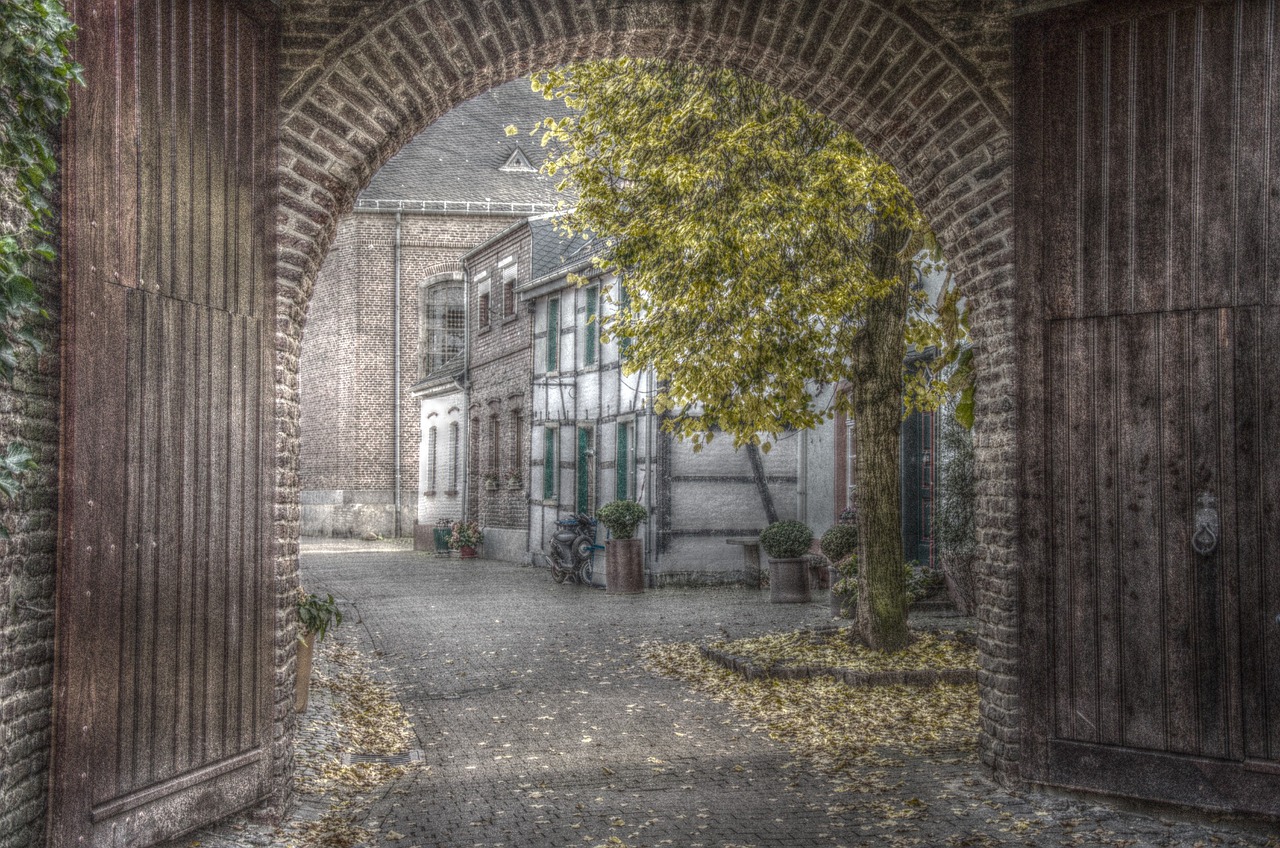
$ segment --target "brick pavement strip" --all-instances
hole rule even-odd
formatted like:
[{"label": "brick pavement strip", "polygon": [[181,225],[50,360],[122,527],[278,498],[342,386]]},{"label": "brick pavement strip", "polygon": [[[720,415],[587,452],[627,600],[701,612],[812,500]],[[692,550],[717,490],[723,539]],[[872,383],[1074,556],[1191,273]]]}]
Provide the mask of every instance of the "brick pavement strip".
[{"label": "brick pavement strip", "polygon": [[[526,848],[611,845],[693,848],[772,848],[776,846],[993,846],[997,845],[1280,846],[1261,826],[1126,812],[1084,801],[1008,792],[988,781],[972,754],[888,765],[891,791],[866,797],[834,792],[835,784],[720,703],[643,668],[636,653],[645,640],[695,641],[828,624],[825,603],[773,606],[762,592],[739,589],[662,590],[635,596],[608,596],[597,590],[553,583],[546,571],[497,562],[438,559],[389,546],[345,544],[304,546],[303,577],[309,591],[333,592],[345,606],[349,620],[335,636],[371,656],[410,714],[429,769],[410,772],[371,795],[362,824],[384,848]],[[204,846],[272,845],[260,827],[246,836],[228,832],[234,824],[200,834]]]}]

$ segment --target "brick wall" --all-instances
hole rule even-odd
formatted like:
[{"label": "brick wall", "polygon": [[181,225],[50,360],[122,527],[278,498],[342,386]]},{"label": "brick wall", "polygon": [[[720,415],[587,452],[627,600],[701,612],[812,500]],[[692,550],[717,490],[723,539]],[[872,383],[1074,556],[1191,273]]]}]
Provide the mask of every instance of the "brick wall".
[{"label": "brick wall", "polygon": [[396,215],[358,211],[343,217],[308,306],[300,363],[301,419],[300,479],[303,535],[346,536],[374,532],[387,537],[394,533],[395,456],[401,465],[401,535],[411,535],[419,490],[420,411],[409,390],[419,379],[419,284],[442,268],[455,266],[463,253],[510,225],[512,219],[498,216],[402,214],[400,230],[400,316],[401,370],[397,396],[402,417],[399,454],[393,453],[393,345]]},{"label": "brick wall", "polygon": [[[1003,775],[1017,776],[1018,656],[1014,539],[1013,277],[1010,212],[1009,11],[1023,0],[920,0],[896,3],[867,0],[761,3],[733,0],[583,2],[566,16],[564,4],[532,0],[515,11],[501,4],[425,0],[385,5],[381,14],[352,14],[349,27],[326,41],[309,12],[341,6],[312,0],[290,0],[285,7],[286,43],[298,45],[304,32],[322,46],[294,51],[287,70],[282,159],[281,330],[290,336],[289,314],[306,301],[337,217],[371,173],[410,137],[451,105],[509,78],[563,61],[621,55],[658,56],[738,67],[824,110],[897,167],[936,231],[971,306],[980,383],[976,433],[981,580],[982,748],[984,760]],[[282,373],[289,373],[287,350],[281,359]]]},{"label": "brick wall", "polygon": [[[515,286],[528,280],[531,257],[528,230],[522,226],[463,261],[472,285],[468,307],[472,330],[468,404],[470,481],[468,492],[468,515],[479,521],[486,534],[485,555],[519,562],[527,558],[529,421],[532,363],[532,315],[518,303],[508,316],[500,263],[513,259],[517,274]],[[482,275],[487,275],[489,314],[487,325],[481,316],[483,290]],[[518,474],[519,487],[508,484],[508,474]]]},{"label": "brick wall", "polygon": [[[44,355],[22,354],[12,384],[0,386],[0,452],[16,440],[31,449],[40,468],[24,478],[22,491],[14,501],[0,496],[0,522],[9,536],[0,540],[0,726],[5,730],[0,736],[0,848],[26,848],[44,841],[51,722],[54,619],[51,614],[54,604],[58,482],[58,431],[60,372],[58,357],[59,278],[54,267],[32,268],[41,289],[41,299],[52,316],[39,331],[48,351]],[[7,186],[0,183],[0,234],[12,234],[23,217],[7,197]]]}]

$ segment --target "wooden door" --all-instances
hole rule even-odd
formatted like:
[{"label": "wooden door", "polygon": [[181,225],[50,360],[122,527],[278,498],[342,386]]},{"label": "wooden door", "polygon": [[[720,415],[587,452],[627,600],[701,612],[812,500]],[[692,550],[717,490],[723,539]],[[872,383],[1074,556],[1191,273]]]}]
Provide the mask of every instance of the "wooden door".
[{"label": "wooden door", "polygon": [[274,446],[273,386],[275,93],[275,35],[268,4],[212,0],[73,0],[69,10],[81,29],[75,48],[88,85],[76,91],[64,134],[63,456],[56,626],[55,703],[50,845],[146,846],[243,808],[269,794],[274,644],[272,525]]},{"label": "wooden door", "polygon": [[1280,15],[1275,0],[1085,4],[1018,20],[1015,31],[1017,88],[1016,189],[1023,432],[1020,501],[1023,518],[1024,776],[1046,783],[1223,809],[1280,814],[1280,438],[1274,373],[1280,348],[1280,249],[1270,245],[1280,228],[1280,155],[1272,127],[1280,127],[1276,47]]}]

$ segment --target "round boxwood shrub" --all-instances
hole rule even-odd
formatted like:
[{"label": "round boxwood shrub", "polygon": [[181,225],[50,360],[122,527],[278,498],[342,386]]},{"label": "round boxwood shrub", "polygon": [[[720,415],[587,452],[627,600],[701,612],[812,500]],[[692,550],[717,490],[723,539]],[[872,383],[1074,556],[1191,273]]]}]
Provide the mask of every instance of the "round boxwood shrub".
[{"label": "round boxwood shrub", "polygon": [[854,525],[838,524],[833,526],[822,535],[819,548],[831,563],[837,563],[856,552],[859,539],[858,528]]},{"label": "round boxwood shrub", "polygon": [[634,501],[628,500],[616,500],[605,505],[598,510],[596,516],[599,521],[604,524],[614,539],[628,539],[633,538],[638,526],[647,516],[647,511],[643,506]]},{"label": "round boxwood shrub", "polygon": [[760,545],[771,559],[796,559],[808,553],[813,537],[812,532],[808,526],[798,521],[779,521],[769,525],[760,535]]}]

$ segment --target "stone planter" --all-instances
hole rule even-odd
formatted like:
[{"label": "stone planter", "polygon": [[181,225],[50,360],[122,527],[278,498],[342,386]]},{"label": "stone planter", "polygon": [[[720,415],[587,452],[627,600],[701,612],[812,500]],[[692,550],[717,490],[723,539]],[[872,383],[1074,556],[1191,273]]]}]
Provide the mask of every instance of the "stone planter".
[{"label": "stone planter", "polygon": [[476,558],[477,554],[476,548],[472,546],[464,546],[459,547],[460,558],[465,559]]},{"label": "stone planter", "polygon": [[777,560],[769,558],[770,599],[771,603],[806,603],[810,601],[810,593],[807,562],[802,558]]},{"label": "stone planter", "polygon": [[314,648],[316,637],[316,633],[307,633],[297,644],[295,691],[295,703],[294,708],[296,713],[302,713],[306,711],[309,697],[309,685],[313,664]]},{"label": "stone planter", "polygon": [[606,594],[635,594],[644,592],[643,550],[641,540],[637,538],[629,539],[611,539],[606,541]]}]

